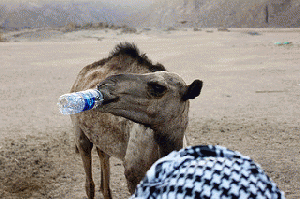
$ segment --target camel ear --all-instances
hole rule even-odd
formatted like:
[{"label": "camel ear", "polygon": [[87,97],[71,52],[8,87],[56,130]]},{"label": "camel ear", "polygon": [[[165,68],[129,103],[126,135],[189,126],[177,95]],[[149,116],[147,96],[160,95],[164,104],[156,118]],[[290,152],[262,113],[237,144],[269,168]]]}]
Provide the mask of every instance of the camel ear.
[{"label": "camel ear", "polygon": [[189,99],[194,99],[198,96],[199,96],[200,93],[203,85],[203,82],[200,80],[195,80],[191,85],[187,86],[186,87],[184,94],[183,92],[182,100],[185,101]]}]

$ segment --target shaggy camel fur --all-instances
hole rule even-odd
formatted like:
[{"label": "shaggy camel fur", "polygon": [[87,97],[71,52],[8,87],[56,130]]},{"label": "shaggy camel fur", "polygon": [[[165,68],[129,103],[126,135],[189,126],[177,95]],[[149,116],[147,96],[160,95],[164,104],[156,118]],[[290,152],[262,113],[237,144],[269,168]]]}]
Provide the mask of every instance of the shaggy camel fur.
[{"label": "shaggy camel fur", "polygon": [[109,162],[110,155],[116,157],[122,160],[124,165],[127,182],[130,193],[133,193],[137,184],[142,180],[146,172],[155,161],[174,150],[178,150],[182,148],[184,135],[188,122],[189,99],[193,99],[199,95],[203,84],[200,80],[196,80],[188,87],[176,73],[166,72],[164,67],[160,64],[152,64],[145,54],[141,54],[135,45],[130,43],[120,43],[115,49],[108,58],[106,58],[87,66],[81,70],[71,90],[73,92],[94,88],[98,88],[104,95],[104,101],[102,105],[94,109],[70,116],[75,127],[76,139],[76,149],[81,155],[86,176],[86,183],[85,188],[89,199],[94,198],[94,183],[92,177],[91,152],[93,145],[95,145],[101,162],[101,184],[100,189],[106,199],[112,198],[109,186],[110,169]]}]

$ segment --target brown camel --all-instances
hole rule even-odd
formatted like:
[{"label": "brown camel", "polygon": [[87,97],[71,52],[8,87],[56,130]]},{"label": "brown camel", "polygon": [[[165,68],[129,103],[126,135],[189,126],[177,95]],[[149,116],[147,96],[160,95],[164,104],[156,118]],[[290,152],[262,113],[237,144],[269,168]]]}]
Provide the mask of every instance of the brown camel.
[{"label": "brown camel", "polygon": [[104,95],[104,100],[102,105],[94,109],[70,116],[75,127],[76,139],[76,149],[81,155],[86,176],[86,192],[89,199],[94,198],[94,183],[92,177],[91,152],[93,145],[95,145],[101,162],[101,184],[100,189],[106,199],[112,198],[109,184],[110,172],[109,159],[111,155],[122,160],[124,165],[127,182],[130,193],[133,193],[137,184],[141,181],[147,171],[156,160],[174,150],[178,150],[182,148],[184,135],[188,122],[189,99],[193,99],[199,95],[202,87],[202,82],[196,79],[191,85],[187,86],[180,76],[174,73],[166,72],[164,67],[160,64],[153,65],[145,54],[141,54],[134,44],[126,43],[120,43],[115,49],[108,58],[106,58],[87,66],[81,70],[70,92],[80,91],[92,88],[98,88]]}]

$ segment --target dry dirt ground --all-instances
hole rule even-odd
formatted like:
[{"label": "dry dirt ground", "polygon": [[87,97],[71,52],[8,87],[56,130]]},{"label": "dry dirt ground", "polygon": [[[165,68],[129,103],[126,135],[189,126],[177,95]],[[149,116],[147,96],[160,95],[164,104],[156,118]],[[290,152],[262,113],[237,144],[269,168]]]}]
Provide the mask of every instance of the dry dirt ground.
[{"label": "dry dirt ground", "polygon": [[[201,95],[191,103],[190,123],[187,135],[190,144],[218,144],[237,151],[254,159],[278,185],[285,192],[288,199],[300,199],[300,66],[300,31],[296,29],[232,29],[228,32],[211,29],[199,31],[180,31],[143,33],[136,35],[102,36],[102,40],[92,38],[69,38],[68,42],[62,41],[31,42],[6,42],[0,43],[1,72],[0,83],[0,198],[64,198],[81,199],[86,198],[84,190],[84,173],[80,157],[74,153],[74,138],[70,118],[59,113],[56,104],[59,96],[69,91],[79,70],[86,65],[106,56],[120,40],[133,42],[155,62],[161,62],[168,70],[179,73],[188,84],[196,78],[204,80],[204,85]],[[111,186],[114,198],[129,198],[124,177],[122,163],[113,157],[111,161],[112,175]],[[100,173],[99,161],[94,150],[93,155],[94,179],[97,186],[96,199],[103,198],[99,192]],[[279,45],[274,42],[293,42],[289,44]]]}]

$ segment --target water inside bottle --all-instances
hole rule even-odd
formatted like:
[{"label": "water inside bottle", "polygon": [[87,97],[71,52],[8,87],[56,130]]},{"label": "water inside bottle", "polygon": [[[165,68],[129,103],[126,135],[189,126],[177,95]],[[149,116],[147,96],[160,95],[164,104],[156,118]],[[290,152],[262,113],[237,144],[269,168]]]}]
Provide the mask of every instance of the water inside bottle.
[{"label": "water inside bottle", "polygon": [[61,108],[63,108],[67,107],[68,102],[66,98],[63,98],[59,100],[59,104]]},{"label": "water inside bottle", "polygon": [[92,109],[93,108],[99,105],[103,100],[103,96],[101,92],[97,90],[93,89],[89,89],[84,91],[66,94],[60,96],[58,104],[61,113],[66,115],[69,114],[73,114]]}]

